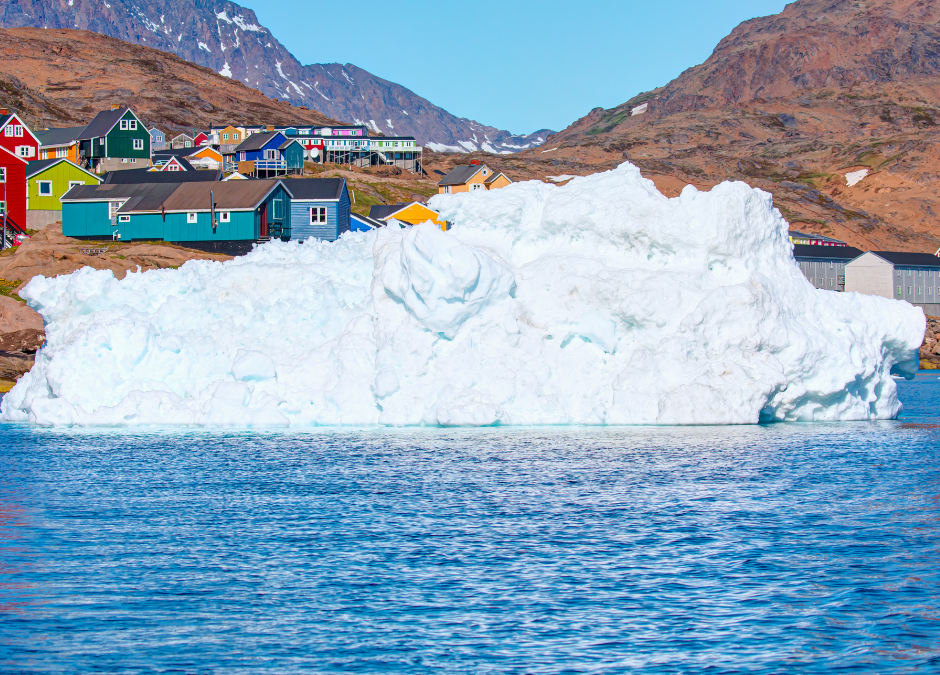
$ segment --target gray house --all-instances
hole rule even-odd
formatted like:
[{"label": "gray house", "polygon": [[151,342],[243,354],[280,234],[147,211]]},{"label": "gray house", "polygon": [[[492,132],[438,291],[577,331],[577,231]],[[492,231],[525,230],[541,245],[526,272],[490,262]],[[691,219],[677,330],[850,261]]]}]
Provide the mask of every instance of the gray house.
[{"label": "gray house", "polygon": [[862,255],[862,251],[856,248],[847,246],[821,245],[806,245],[794,244],[794,257],[801,271],[817,289],[840,291],[845,291],[845,268],[847,263]]},{"label": "gray house", "polygon": [[345,178],[298,178],[284,182],[292,194],[291,205],[291,238],[300,242],[311,237],[328,241],[334,241],[345,232],[350,231],[350,199]]},{"label": "gray house", "polygon": [[922,308],[927,315],[940,316],[940,257],[930,254],[918,253],[876,251],[865,253],[848,263],[845,269],[845,290],[903,300]]}]

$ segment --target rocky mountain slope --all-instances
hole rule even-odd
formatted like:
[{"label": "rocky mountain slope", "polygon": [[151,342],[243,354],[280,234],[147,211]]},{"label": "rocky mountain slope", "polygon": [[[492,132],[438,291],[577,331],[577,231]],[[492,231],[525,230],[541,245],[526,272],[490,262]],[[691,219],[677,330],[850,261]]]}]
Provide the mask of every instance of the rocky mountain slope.
[{"label": "rocky mountain slope", "polygon": [[0,30],[0,52],[3,64],[0,68],[0,105],[18,111],[34,129],[87,124],[98,111],[108,108],[111,103],[123,103],[132,107],[148,125],[154,124],[170,132],[204,128],[223,119],[245,124],[262,118],[276,124],[336,124],[333,120],[316,111],[269,99],[258,91],[166,52],[127,43],[88,31],[22,28]]},{"label": "rocky mountain slope", "polygon": [[630,159],[660,183],[691,183],[705,187],[727,179],[741,179],[774,193],[776,204],[796,228],[841,238],[856,246],[935,252],[940,245],[940,149],[936,140],[940,114],[940,3],[923,0],[799,0],[777,15],[744,22],[719,44],[709,59],[658,90],[642,94],[611,110],[597,109],[550,139],[544,148],[527,154],[536,162],[551,162],[556,173],[582,173]]},{"label": "rocky mountain slope", "polygon": [[[173,53],[261,91],[268,96],[321,111],[332,118],[365,124],[387,135],[411,135],[435,150],[513,152],[539,145],[550,132],[546,129],[524,137],[453,115],[402,86],[377,77],[351,64],[322,64],[302,65],[258,20],[253,11],[226,0],[153,0],[147,4],[135,0],[8,0],[0,4],[0,27],[21,27],[83,29]],[[315,21],[315,8],[311,6],[308,20]]]}]

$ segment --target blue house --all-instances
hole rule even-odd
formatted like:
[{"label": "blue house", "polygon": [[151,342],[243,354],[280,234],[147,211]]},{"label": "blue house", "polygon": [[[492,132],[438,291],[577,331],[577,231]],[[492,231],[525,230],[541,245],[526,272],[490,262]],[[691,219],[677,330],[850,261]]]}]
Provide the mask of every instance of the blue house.
[{"label": "blue house", "polygon": [[250,181],[131,184],[107,184],[99,186],[75,186],[63,196],[63,233],[67,236],[84,239],[103,239],[124,241],[143,240],[160,240],[174,242],[190,248],[238,255],[249,251],[254,243],[276,238],[289,241],[291,234],[290,208],[292,195],[281,180],[254,180]]},{"label": "blue house", "polygon": [[385,226],[385,222],[367,216],[351,213],[350,218],[350,230],[355,232],[366,231],[370,231]]},{"label": "blue house", "polygon": [[[225,171],[236,170],[241,174],[261,178],[286,175],[288,171],[288,164],[282,146],[286,151],[290,146],[289,139],[282,133],[277,131],[252,134],[233,150],[223,155],[223,167]],[[301,155],[300,170],[303,167]],[[303,148],[298,146],[301,153]]]},{"label": "blue house", "polygon": [[350,198],[345,178],[300,178],[285,181],[292,195],[291,208],[291,235],[293,239],[301,241],[311,237],[328,241],[334,241],[345,232],[350,231]]}]

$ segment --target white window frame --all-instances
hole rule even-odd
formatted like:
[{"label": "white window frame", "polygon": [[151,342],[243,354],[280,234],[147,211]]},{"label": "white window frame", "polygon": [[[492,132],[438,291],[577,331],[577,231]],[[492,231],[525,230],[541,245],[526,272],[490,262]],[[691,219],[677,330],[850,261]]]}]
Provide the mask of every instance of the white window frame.
[{"label": "white window frame", "polygon": [[[37,195],[42,197],[49,196],[53,196],[53,186],[51,180],[36,180],[37,190]],[[43,192],[43,186],[47,186],[49,192]]]},{"label": "white window frame", "polygon": [[483,183],[472,183],[468,186],[470,191],[476,191],[483,190],[487,189]]},{"label": "white window frame", "polygon": [[133,149],[136,150],[143,150],[144,148],[144,144],[143,139],[133,139]]},{"label": "white window frame", "polygon": [[198,224],[198,213],[193,212],[189,212],[187,215],[187,224]]},{"label": "white window frame", "polygon": [[321,224],[327,222],[327,207],[321,207],[315,206],[311,207],[310,216],[310,221],[311,225]]},{"label": "white window frame", "polygon": [[125,215],[121,214],[123,215],[118,215],[118,222],[121,223],[129,223],[130,221],[130,217],[129,215]]},{"label": "white window frame", "polygon": [[229,223],[231,220],[231,213],[227,211],[219,211],[219,222],[224,223]]},{"label": "white window frame", "polygon": [[68,186],[69,191],[72,187],[78,185],[80,186],[85,184],[84,182],[80,181],[69,181]]},{"label": "white window frame", "polygon": [[129,121],[125,119],[121,119],[119,123],[119,129],[123,131],[129,130],[128,129],[128,123]]},{"label": "white window frame", "polygon": [[16,146],[16,152],[17,156],[25,158],[32,157],[34,153],[34,148],[31,146]]},{"label": "white window frame", "polygon": [[136,120],[130,119],[131,120],[126,120],[127,122],[127,130],[134,131],[138,130],[137,129],[137,124]]},{"label": "white window frame", "polygon": [[17,137],[22,137],[23,135],[23,126],[21,125],[17,125],[13,127],[14,129],[14,136]]},{"label": "white window frame", "polygon": [[272,200],[272,220],[280,220],[284,218],[283,209],[283,203],[281,198],[276,198]]}]

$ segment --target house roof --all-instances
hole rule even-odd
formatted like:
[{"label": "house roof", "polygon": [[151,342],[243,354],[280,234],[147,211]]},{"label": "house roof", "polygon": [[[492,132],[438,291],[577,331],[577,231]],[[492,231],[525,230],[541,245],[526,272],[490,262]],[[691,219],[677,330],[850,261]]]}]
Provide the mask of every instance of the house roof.
[{"label": "house roof", "polygon": [[[182,157],[178,156],[169,156],[166,162],[163,162],[163,166],[172,162],[176,163],[180,166],[187,172],[191,171],[195,171],[195,169],[187,160]],[[161,168],[156,170],[162,170]]]},{"label": "house roof", "polygon": [[806,245],[794,244],[794,259],[819,259],[849,261],[861,256],[864,252],[857,248],[846,246]]},{"label": "house roof", "polygon": [[51,159],[39,160],[30,161],[27,166],[26,173],[27,178],[34,176],[59,163],[64,162],[88,175],[100,180],[100,177],[82,168],[65,158],[55,158]]},{"label": "house roof", "polygon": [[170,184],[149,183],[151,184],[105,184],[90,186],[74,186],[61,198],[63,202],[72,201],[126,200],[119,211],[142,210],[159,211],[162,203],[168,197],[179,187],[180,183]]},{"label": "house roof", "polygon": [[[251,180],[242,182],[196,183],[186,183],[181,185],[164,201],[163,205],[167,211],[210,210],[210,190],[214,192],[216,208],[237,210],[254,209],[283,181],[273,179],[271,180]],[[289,195],[293,196],[289,188],[285,185]]]},{"label": "house roof", "polygon": [[458,166],[453,168],[438,184],[443,186],[454,185],[462,185],[468,182],[474,176],[486,166],[484,165],[470,165],[468,166]]},{"label": "house roof", "polygon": [[352,220],[356,220],[365,224],[373,228],[377,228],[385,226],[387,224],[384,222],[367,216],[363,216],[355,213],[350,213],[350,217]]},{"label": "house roof", "polygon": [[285,181],[286,185],[296,200],[318,200],[331,201],[340,199],[344,187],[346,183],[345,178],[299,178]]},{"label": "house roof", "polygon": [[271,132],[264,132],[253,134],[247,137],[240,145],[235,148],[234,152],[257,150],[263,149],[269,142],[277,136],[281,136],[282,138],[286,138],[281,132],[277,131]]},{"label": "house roof", "polygon": [[403,204],[385,205],[374,205],[370,207],[369,217],[373,219],[382,220],[410,205],[410,203],[401,203]]},{"label": "house roof", "polygon": [[171,140],[176,140],[182,138],[192,140],[194,140],[194,137],[184,133],[181,133],[172,138]]},{"label": "house roof", "polygon": [[182,157],[186,157],[202,149],[198,147],[190,147],[188,148],[168,148],[160,150],[155,150],[153,153],[155,159],[160,156],[167,157],[171,156]]},{"label": "house roof", "polygon": [[808,234],[797,231],[790,230],[788,234],[790,238],[811,239],[825,241],[841,244],[846,244],[842,241],[821,235]]},{"label": "house roof", "polygon": [[221,178],[221,170],[206,170],[202,171],[188,170],[184,172],[176,171],[151,171],[147,169],[132,169],[128,170],[114,171],[105,174],[103,183],[116,185],[139,184],[154,184],[159,183],[166,184],[173,183],[177,184],[195,182],[218,182]]},{"label": "house roof", "polygon": [[512,180],[507,177],[503,172],[495,172],[488,178],[483,182],[488,184],[496,180],[499,176],[503,176],[503,177],[512,184]]},{"label": "house roof", "polygon": [[130,108],[122,107],[117,109],[99,112],[95,117],[78,136],[78,140],[87,140],[107,135]]},{"label": "house roof", "polygon": [[46,146],[67,145],[76,141],[85,127],[70,127],[68,128],[58,128],[35,132],[35,135],[41,146]]},{"label": "house roof", "polygon": [[872,251],[872,253],[895,265],[905,266],[926,267],[935,267],[940,268],[940,257],[932,254],[924,253],[897,252],[881,251]]},{"label": "house roof", "polygon": [[301,145],[298,139],[292,137],[287,139],[284,143],[279,146],[278,150],[283,150],[290,145],[295,143]]}]

